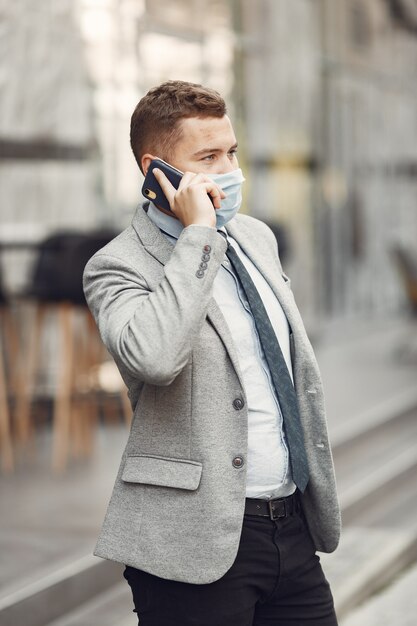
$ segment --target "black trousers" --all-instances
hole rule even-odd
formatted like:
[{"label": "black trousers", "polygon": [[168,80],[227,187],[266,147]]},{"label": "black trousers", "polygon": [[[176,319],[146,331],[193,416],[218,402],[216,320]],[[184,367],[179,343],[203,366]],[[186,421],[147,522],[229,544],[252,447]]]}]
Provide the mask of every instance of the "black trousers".
[{"label": "black trousers", "polygon": [[134,605],[141,626],[337,626],[332,595],[301,511],[297,511],[291,516],[274,521],[262,517],[245,515],[238,554],[232,567],[222,578],[210,584],[197,585],[162,579],[127,565],[123,574],[132,589]]}]

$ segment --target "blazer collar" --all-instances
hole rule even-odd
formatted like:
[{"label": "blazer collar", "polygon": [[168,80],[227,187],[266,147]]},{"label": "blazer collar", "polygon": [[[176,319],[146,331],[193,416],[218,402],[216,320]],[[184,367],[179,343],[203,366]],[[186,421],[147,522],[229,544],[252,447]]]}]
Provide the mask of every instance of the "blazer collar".
[{"label": "blazer collar", "polygon": [[149,253],[163,265],[167,263],[172,253],[174,246],[166,237],[147,215],[146,211],[149,205],[148,200],[138,207],[132,221],[132,226],[143,245]]}]

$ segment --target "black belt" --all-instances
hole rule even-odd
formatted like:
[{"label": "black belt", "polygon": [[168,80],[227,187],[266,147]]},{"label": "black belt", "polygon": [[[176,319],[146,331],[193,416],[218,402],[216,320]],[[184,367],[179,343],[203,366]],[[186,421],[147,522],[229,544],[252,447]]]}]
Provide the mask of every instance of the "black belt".
[{"label": "black belt", "polygon": [[256,499],[252,498],[246,498],[245,507],[245,514],[267,517],[273,520],[284,518],[289,516],[301,510],[301,505],[298,492],[298,490],[289,496],[282,498],[277,498],[269,500]]}]

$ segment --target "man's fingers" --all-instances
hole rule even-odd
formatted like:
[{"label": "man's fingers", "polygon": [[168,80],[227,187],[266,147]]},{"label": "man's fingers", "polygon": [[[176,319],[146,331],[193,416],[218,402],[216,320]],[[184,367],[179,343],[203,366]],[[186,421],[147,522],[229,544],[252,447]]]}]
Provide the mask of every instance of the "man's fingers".
[{"label": "man's fingers", "polygon": [[203,173],[198,174],[191,172],[185,172],[179,184],[178,190],[175,189],[162,170],[156,167],[153,171],[156,179],[160,185],[162,190],[168,201],[172,210],[175,212],[175,208],[178,200],[178,196],[188,192],[194,193],[199,188],[204,190],[206,194],[210,196],[213,205],[215,209],[221,208],[221,200],[226,197],[225,192],[211,179]]},{"label": "man's fingers", "polygon": [[163,171],[158,168],[154,168],[153,171],[154,175],[169,203],[171,207],[173,202],[176,190],[166,176]]},{"label": "man's fingers", "polygon": [[199,175],[192,172],[191,172],[186,171],[183,175],[180,181],[179,185],[178,190],[180,190],[186,187],[192,182],[199,177]]},{"label": "man's fingers", "polygon": [[206,191],[210,196],[213,202],[214,208],[219,209],[221,206],[221,199],[225,198],[226,196],[225,192],[213,182],[209,183],[206,183]]},{"label": "man's fingers", "polygon": [[222,189],[208,176],[203,173],[196,173],[186,171],[184,174],[179,186],[178,191],[179,191],[188,187],[195,187],[202,185],[207,193],[211,198],[214,208],[218,209],[221,205],[221,200],[227,196]]}]

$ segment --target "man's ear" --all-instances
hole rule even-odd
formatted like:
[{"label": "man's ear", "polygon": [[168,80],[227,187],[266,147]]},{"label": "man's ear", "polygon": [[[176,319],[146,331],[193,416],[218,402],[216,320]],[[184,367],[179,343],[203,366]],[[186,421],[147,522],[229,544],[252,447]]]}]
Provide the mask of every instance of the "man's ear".
[{"label": "man's ear", "polygon": [[145,153],[142,157],[141,159],[141,163],[143,174],[146,176],[148,170],[150,165],[151,161],[158,157],[156,157],[149,153]]}]

